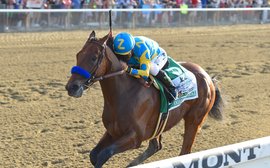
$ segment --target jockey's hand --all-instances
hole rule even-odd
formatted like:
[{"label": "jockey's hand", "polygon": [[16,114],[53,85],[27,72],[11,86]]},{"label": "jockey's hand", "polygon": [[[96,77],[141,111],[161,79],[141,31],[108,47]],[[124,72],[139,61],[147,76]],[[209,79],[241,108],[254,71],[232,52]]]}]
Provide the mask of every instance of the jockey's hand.
[{"label": "jockey's hand", "polygon": [[152,83],[147,81],[144,82],[144,87],[148,87],[147,88],[151,86]]},{"label": "jockey's hand", "polygon": [[125,70],[127,73],[131,74],[131,68],[132,67],[128,66],[127,67]]},{"label": "jockey's hand", "polygon": [[128,67],[127,63],[122,61],[120,61],[120,63],[122,67],[123,70],[127,71]]},{"label": "jockey's hand", "polygon": [[153,81],[148,81],[144,80],[146,79],[140,78],[140,83],[144,85],[143,86],[148,88],[149,87],[151,86],[152,82]]}]

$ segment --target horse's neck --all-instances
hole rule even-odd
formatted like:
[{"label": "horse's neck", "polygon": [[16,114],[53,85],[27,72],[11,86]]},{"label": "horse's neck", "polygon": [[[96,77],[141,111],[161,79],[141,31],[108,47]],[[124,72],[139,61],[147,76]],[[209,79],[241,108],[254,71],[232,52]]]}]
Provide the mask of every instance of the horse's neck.
[{"label": "horse's neck", "polygon": [[[111,113],[117,112],[115,110],[121,108],[118,106],[122,106],[125,105],[125,107],[127,103],[132,103],[133,103],[138,100],[138,97],[143,95],[141,94],[146,92],[144,87],[139,81],[139,79],[134,79],[136,78],[132,77],[126,73],[123,73],[123,74],[104,79],[100,81],[100,83],[104,99],[105,111],[109,111]],[[111,63],[108,63],[107,72],[107,74],[121,70],[122,70],[122,66],[118,59],[113,52],[109,49],[108,49],[107,53],[108,59],[109,59]],[[128,102],[127,101],[129,98]]]},{"label": "horse's neck", "polygon": [[105,89],[106,88],[110,89],[114,91],[116,91],[122,88],[117,88],[123,84],[125,85],[129,83],[131,83],[126,79],[126,75],[124,74],[121,75],[115,76],[114,77],[110,77],[106,79],[101,80],[100,83],[101,87]]},{"label": "horse's neck", "polygon": [[[119,75],[108,78],[101,81],[100,82],[105,101],[106,100],[112,101],[116,99],[112,99],[114,96],[114,98],[117,97],[122,94],[128,89],[130,84],[132,84],[129,77],[124,73],[124,74]],[[107,68],[107,74],[119,71],[123,70],[122,69],[122,67],[118,59],[109,47],[107,47],[106,50],[107,57],[110,63],[108,63]]]}]

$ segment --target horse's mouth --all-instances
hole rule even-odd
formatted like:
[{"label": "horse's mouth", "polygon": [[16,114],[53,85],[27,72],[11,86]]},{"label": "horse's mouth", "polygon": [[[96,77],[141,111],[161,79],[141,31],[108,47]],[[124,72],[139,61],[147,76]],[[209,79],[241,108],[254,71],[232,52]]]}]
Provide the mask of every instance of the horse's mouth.
[{"label": "horse's mouth", "polygon": [[67,88],[68,94],[68,95],[72,97],[79,98],[83,95],[84,88],[85,87],[81,86],[79,87],[76,89],[75,89],[71,87],[72,88]]}]

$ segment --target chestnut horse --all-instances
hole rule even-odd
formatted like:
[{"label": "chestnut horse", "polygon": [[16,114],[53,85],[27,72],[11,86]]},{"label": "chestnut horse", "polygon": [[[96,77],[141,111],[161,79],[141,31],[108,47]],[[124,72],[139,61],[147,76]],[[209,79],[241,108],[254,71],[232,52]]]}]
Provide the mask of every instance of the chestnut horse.
[{"label": "chestnut horse", "polygon": [[[99,142],[90,153],[90,162],[97,168],[101,167],[105,162],[114,155],[132,149],[140,148],[142,141],[149,140],[149,144],[148,148],[128,165],[133,166],[141,163],[162,148],[161,139],[161,135],[150,139],[155,129],[160,112],[160,95],[158,90],[152,86],[147,88],[139,81],[143,79],[137,79],[129,75],[122,70],[122,66],[120,61],[114,53],[112,49],[113,37],[109,34],[102,38],[96,38],[94,30],[90,35],[89,38],[83,47],[77,54],[77,68],[82,69],[83,72],[79,72],[73,69],[72,74],[66,86],[69,96],[76,97],[81,97],[84,90],[91,86],[95,82],[99,80],[104,98],[104,107],[102,116],[102,120],[106,130]],[[183,143],[180,154],[181,155],[190,153],[197,132],[208,114],[216,119],[222,119],[222,99],[218,88],[213,79],[199,66],[193,63],[182,63],[180,64],[190,71],[196,76],[198,87],[198,98],[184,102],[177,108],[169,112],[168,119],[164,131],[168,131],[182,119],[185,121],[185,129]]]}]

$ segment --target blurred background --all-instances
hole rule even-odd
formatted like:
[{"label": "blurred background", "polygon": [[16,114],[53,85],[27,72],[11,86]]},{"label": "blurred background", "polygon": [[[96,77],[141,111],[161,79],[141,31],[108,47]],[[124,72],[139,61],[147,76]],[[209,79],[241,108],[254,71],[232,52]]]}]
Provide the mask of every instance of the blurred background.
[{"label": "blurred background", "polygon": [[198,26],[228,25],[235,24],[262,24],[269,23],[270,7],[269,9],[270,0],[0,0],[0,32],[18,32],[41,31],[67,30],[98,29],[108,29],[108,10],[112,9],[112,19],[114,28],[134,28],[157,27],[175,27]]}]

